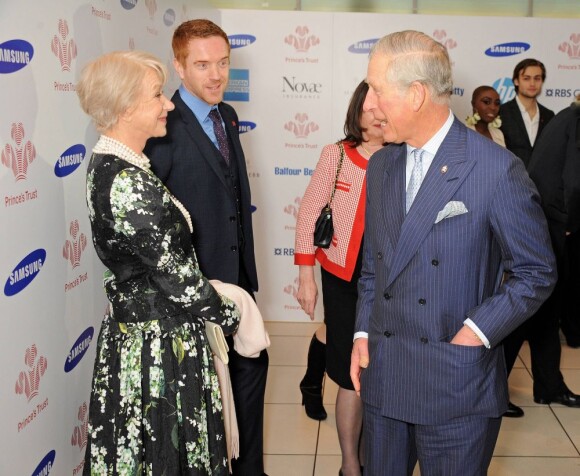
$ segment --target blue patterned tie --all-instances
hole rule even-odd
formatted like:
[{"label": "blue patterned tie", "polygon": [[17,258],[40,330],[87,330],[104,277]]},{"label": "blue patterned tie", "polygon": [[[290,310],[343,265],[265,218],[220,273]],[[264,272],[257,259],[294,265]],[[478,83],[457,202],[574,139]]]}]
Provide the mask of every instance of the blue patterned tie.
[{"label": "blue patterned tie", "polygon": [[414,164],[409,182],[406,193],[406,213],[408,213],[421,185],[423,177],[423,168],[422,159],[424,151],[423,149],[416,149],[413,151],[414,155]]},{"label": "blue patterned tie", "polygon": [[226,136],[224,128],[223,129],[221,118],[217,109],[212,109],[209,114],[208,117],[212,120],[213,124],[214,133],[216,137],[218,145],[219,151],[225,160],[229,165],[229,149],[228,140]]}]

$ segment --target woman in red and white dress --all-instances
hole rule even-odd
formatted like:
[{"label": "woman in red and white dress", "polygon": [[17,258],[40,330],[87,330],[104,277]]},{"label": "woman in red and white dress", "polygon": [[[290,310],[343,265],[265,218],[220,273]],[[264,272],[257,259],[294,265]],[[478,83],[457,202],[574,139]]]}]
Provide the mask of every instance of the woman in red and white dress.
[{"label": "woman in red and white dress", "polygon": [[[297,219],[294,261],[299,267],[299,288],[297,298],[303,310],[313,319],[318,293],[314,275],[315,261],[321,264],[322,290],[325,326],[321,326],[311,340],[306,374],[299,385],[308,417],[322,421],[327,415],[322,404],[322,380],[325,372],[339,387],[336,404],[336,423],[342,455],[341,474],[359,476],[361,469],[359,452],[362,423],[362,404],[353,387],[349,374],[357,296],[357,283],[361,269],[364,224],[367,164],[371,155],[383,146],[383,135],[379,123],[370,112],[363,112],[363,105],[369,86],[363,80],[355,90],[349,104],[344,128],[345,138],[339,142],[325,146],[301,203]],[[329,249],[318,248],[313,245],[313,233],[318,216],[331,197],[336,178],[336,189],[331,204],[333,214],[334,234]],[[337,171],[341,155],[341,147],[345,152],[338,176]]]}]

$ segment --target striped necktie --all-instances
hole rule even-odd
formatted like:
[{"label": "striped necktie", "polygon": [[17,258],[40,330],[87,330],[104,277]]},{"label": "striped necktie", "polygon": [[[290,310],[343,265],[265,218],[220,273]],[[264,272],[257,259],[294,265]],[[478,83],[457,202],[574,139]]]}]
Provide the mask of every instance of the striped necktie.
[{"label": "striped necktie", "polygon": [[414,165],[411,174],[410,180],[407,188],[406,195],[406,213],[408,213],[421,185],[423,178],[423,165],[422,161],[424,150],[422,149],[416,149],[413,151],[414,155]]},{"label": "striped necktie", "polygon": [[229,149],[228,140],[225,131],[223,127],[221,118],[217,109],[212,109],[209,114],[208,117],[212,120],[213,124],[214,133],[217,141],[219,150],[225,160],[229,165]]}]

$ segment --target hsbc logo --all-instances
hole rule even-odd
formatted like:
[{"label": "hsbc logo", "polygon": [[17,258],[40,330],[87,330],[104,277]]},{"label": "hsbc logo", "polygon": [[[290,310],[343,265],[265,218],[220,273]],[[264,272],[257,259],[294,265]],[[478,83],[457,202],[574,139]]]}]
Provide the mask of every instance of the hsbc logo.
[{"label": "hsbc logo", "polygon": [[5,284],[4,293],[7,296],[12,296],[20,292],[30,284],[38,274],[44,265],[46,258],[46,251],[43,249],[37,249],[21,260],[11,273]]},{"label": "hsbc logo", "polygon": [[36,158],[36,151],[32,142],[28,140],[24,142],[25,132],[24,127],[22,123],[12,123],[11,130],[11,134],[14,144],[6,144],[3,149],[1,155],[1,160],[3,165],[11,169],[17,181],[26,179],[28,167]]},{"label": "hsbc logo", "polygon": [[92,341],[94,334],[94,327],[88,327],[77,339],[70,350],[64,365],[64,371],[67,373],[73,370],[82,359],[86,353]]},{"label": "hsbc logo", "polygon": [[68,38],[69,31],[68,24],[65,19],[59,19],[58,24],[58,34],[54,36],[51,45],[52,52],[59,60],[61,67],[61,71],[70,71],[70,67],[73,59],[77,57],[77,51],[76,42],[72,39]]},{"label": "hsbc logo", "polygon": [[20,70],[28,65],[32,59],[34,54],[33,46],[28,41],[17,39],[13,39],[0,44],[0,74],[9,74]]},{"label": "hsbc logo", "polygon": [[54,172],[57,177],[64,177],[71,174],[80,166],[86,155],[86,149],[84,145],[80,144],[75,144],[61,154],[54,167]]}]

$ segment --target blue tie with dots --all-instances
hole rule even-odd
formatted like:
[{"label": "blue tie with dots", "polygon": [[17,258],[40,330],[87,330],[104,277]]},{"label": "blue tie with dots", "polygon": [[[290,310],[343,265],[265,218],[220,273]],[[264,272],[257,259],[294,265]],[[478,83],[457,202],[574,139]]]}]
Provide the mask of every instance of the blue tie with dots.
[{"label": "blue tie with dots", "polygon": [[422,149],[416,149],[413,151],[414,155],[414,165],[411,174],[410,180],[407,188],[406,195],[406,213],[408,213],[421,185],[423,177],[423,166],[422,161],[424,150]]},{"label": "blue tie with dots", "polygon": [[217,139],[219,151],[225,160],[229,165],[229,149],[228,140],[224,128],[223,129],[221,118],[217,109],[212,109],[210,112],[208,117],[212,120],[213,124],[214,133]]}]

